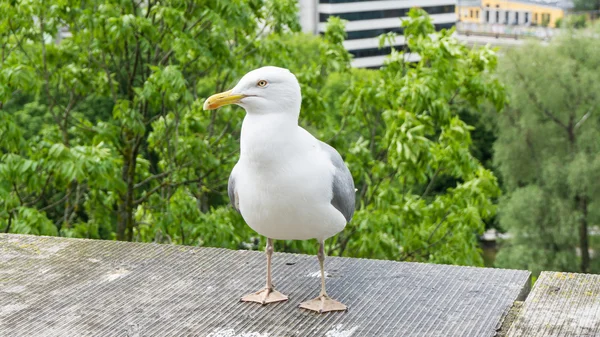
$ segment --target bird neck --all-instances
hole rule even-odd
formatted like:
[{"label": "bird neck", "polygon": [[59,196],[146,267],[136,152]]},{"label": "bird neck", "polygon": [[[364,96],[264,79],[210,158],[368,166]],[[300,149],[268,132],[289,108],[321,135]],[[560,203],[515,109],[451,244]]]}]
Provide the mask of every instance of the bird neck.
[{"label": "bird neck", "polygon": [[288,155],[295,152],[294,146],[296,146],[295,140],[299,129],[297,118],[285,114],[280,113],[276,114],[246,114],[242,126],[240,144],[240,160],[246,161],[261,166],[276,164]]}]

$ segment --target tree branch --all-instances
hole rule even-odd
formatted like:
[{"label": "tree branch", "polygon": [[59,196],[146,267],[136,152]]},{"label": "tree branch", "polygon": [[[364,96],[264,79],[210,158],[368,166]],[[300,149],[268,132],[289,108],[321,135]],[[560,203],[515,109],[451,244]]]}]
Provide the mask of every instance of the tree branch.
[{"label": "tree branch", "polygon": [[592,108],[590,108],[579,121],[575,124],[574,129],[575,130],[576,130],[581,127],[582,124],[588,119],[591,114],[592,110]]},{"label": "tree branch", "polygon": [[434,174],[430,180],[425,190],[420,197],[422,199],[427,195],[433,185],[434,182],[442,168],[441,165],[440,167],[439,165]]},{"label": "tree branch", "polygon": [[435,228],[430,234],[427,240],[427,243],[429,243],[433,237],[434,235],[441,226],[446,219],[450,212],[448,210],[443,217],[438,223]]},{"label": "tree branch", "polygon": [[15,38],[17,42],[17,45],[21,51],[29,61],[31,66],[37,69],[36,64],[25,50],[23,46],[22,41],[18,36],[15,30],[12,26],[12,21],[9,19],[8,21],[9,27]]},{"label": "tree branch", "polygon": [[41,212],[56,206],[63,202],[69,197],[70,197],[70,190],[68,190],[64,197],[63,197],[57,201],[44,207],[38,210]]},{"label": "tree branch", "polygon": [[8,222],[7,226],[5,230],[5,233],[9,233],[12,222],[13,214],[12,210],[11,212],[9,212]]},{"label": "tree branch", "polygon": [[153,180],[157,179],[162,178],[169,175],[175,171],[173,170],[169,170],[171,171],[168,171],[153,175],[134,185],[134,186],[135,189],[139,188]]},{"label": "tree branch", "polygon": [[516,62],[512,61],[514,65],[517,70],[516,72],[519,77],[524,85],[526,90],[527,94],[532,101],[540,110],[544,114],[566,130],[568,133],[569,127],[552,114],[535,95],[531,90],[528,84],[529,84],[523,73],[519,68]]},{"label": "tree branch", "polygon": [[17,196],[21,205],[23,205],[23,200],[18,190],[18,186],[17,186],[16,182],[13,182],[13,186],[15,193]]},{"label": "tree branch", "polygon": [[24,204],[24,206],[28,207],[38,202],[43,196],[51,178],[53,174],[54,173],[49,173],[41,192],[37,198],[31,201]]},{"label": "tree branch", "polygon": [[168,182],[164,181],[162,183],[150,190],[142,197],[133,201],[133,205],[137,206],[138,205],[148,200],[148,198],[160,189],[168,185]]}]

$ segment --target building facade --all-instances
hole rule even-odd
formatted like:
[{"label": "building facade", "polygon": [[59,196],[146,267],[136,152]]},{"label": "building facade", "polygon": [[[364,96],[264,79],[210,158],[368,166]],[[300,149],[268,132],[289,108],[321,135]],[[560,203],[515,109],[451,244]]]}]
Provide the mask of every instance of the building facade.
[{"label": "building facade", "polygon": [[401,49],[405,46],[405,41],[402,36],[401,19],[406,19],[408,11],[413,7],[419,7],[429,13],[437,30],[448,29],[454,26],[457,20],[456,9],[456,0],[307,0],[299,0],[300,8],[300,21],[305,33],[320,34],[325,31],[327,19],[332,16],[336,16],[347,21],[346,26],[347,37],[344,43],[345,48],[354,56],[352,63],[353,67],[378,67],[382,65],[385,58],[391,51],[391,47],[379,48],[379,36],[385,33],[394,32],[398,34],[394,48]]},{"label": "building facade", "polygon": [[556,27],[557,20],[564,18],[573,5],[571,1],[559,0],[483,0],[479,1],[463,0],[457,0],[456,12],[460,22],[464,22],[488,24],[510,25]]},{"label": "building facade", "polygon": [[457,17],[459,22],[481,23],[481,15],[482,9],[480,0],[457,0],[456,11]]}]

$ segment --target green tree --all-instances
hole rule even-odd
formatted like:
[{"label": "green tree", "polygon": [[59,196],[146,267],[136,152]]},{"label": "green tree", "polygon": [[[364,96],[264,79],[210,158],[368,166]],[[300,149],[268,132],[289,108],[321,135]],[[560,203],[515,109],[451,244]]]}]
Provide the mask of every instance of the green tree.
[{"label": "green tree", "polygon": [[[234,214],[228,214],[224,192],[228,173],[234,162],[241,119],[237,110],[226,109],[208,114],[200,110],[203,98],[230,85],[246,71],[265,63],[290,64],[302,59],[296,42],[288,36],[302,38],[313,48],[311,56],[301,68],[304,86],[317,88],[322,78],[311,74],[347,68],[347,54],[328,52],[340,50],[342,26],[338,19],[322,39],[299,36],[295,2],[290,0],[226,2],[173,1],[144,3],[121,1],[63,1],[58,3],[15,1],[0,1],[0,31],[2,52],[0,80],[0,102],[4,102],[1,121],[3,154],[0,170],[2,181],[2,219],[4,230],[25,233],[147,241],[152,240],[188,243],[209,242],[214,245],[235,246],[250,234]],[[308,96],[306,105],[315,105]]]},{"label": "green tree", "polygon": [[513,236],[500,250],[497,261],[498,265],[504,267],[528,269],[536,272],[543,270],[558,270],[587,272],[600,270],[598,264],[590,260],[590,226],[598,224],[600,214],[596,211],[600,201],[600,158],[597,154],[600,150],[600,103],[598,74],[600,70],[600,44],[597,39],[586,34],[572,32],[554,40],[550,45],[530,44],[524,47],[508,51],[503,60],[502,72],[509,86],[510,106],[498,119],[498,139],[495,145],[495,162],[501,174],[507,192],[500,204],[500,225]]},{"label": "green tree", "polygon": [[[341,128],[324,129],[322,138],[330,141],[340,149],[349,149],[344,155],[355,177],[360,206],[348,228],[338,236],[332,247],[337,254],[355,256],[476,265],[482,264],[476,235],[484,230],[484,219],[493,215],[496,209],[492,201],[499,193],[496,180],[492,173],[483,167],[470,151],[472,128],[461,119],[459,113],[466,108],[478,109],[481,103],[490,102],[500,107],[504,104],[504,89],[492,75],[496,65],[496,56],[489,48],[471,50],[452,37],[453,30],[446,30],[436,33],[430,19],[420,10],[413,9],[409,14],[411,19],[403,23],[408,50],[404,52],[394,51],[383,68],[378,71],[356,69],[349,73],[330,78],[329,96],[342,98],[332,103],[330,111],[343,111]],[[393,44],[393,34],[382,37],[382,44]],[[407,62],[417,54],[421,57],[418,62]]]},{"label": "green tree", "polygon": [[571,14],[564,18],[565,19],[561,18],[557,19],[555,24],[557,28],[572,28],[579,29],[586,28],[588,19],[586,14]]},{"label": "green tree", "polygon": [[574,9],[578,11],[585,11],[600,10],[600,1],[598,0],[574,0]]},{"label": "green tree", "polygon": [[[343,47],[343,21],[331,17],[326,34],[316,37],[299,34],[294,0],[218,2],[170,1],[145,4],[126,2],[0,2],[1,12],[9,14],[0,18],[2,57],[0,75],[1,129],[0,192],[0,228],[12,232],[111,239],[164,242],[252,249],[260,242],[227,203],[226,187],[228,175],[237,158],[242,110],[234,107],[208,112],[200,110],[205,96],[233,85],[246,71],[267,64],[283,66],[294,72],[300,81],[304,98],[300,123],[322,139],[335,145],[344,155],[355,177],[360,203],[353,222],[329,247],[330,253],[339,255],[481,265],[476,236],[496,210],[493,201],[499,192],[495,177],[470,152],[472,128],[459,117],[465,108],[476,110],[486,100],[503,107],[504,90],[494,77],[496,55],[487,48],[471,50],[456,41],[449,30],[436,33],[430,19],[420,10],[412,10],[404,28],[410,52],[394,52],[382,70],[349,69],[350,56]],[[278,250],[314,252],[314,244],[303,242],[278,242]],[[57,40],[58,32],[66,26],[71,35]],[[418,53],[420,61],[408,62]]]}]

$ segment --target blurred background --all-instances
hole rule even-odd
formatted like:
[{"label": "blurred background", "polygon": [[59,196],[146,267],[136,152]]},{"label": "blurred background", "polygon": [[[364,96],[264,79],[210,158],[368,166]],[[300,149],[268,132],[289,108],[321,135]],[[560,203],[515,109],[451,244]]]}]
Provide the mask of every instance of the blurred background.
[{"label": "blurred background", "polygon": [[[357,187],[357,213],[343,232],[326,242],[329,255],[520,269],[600,273],[600,260],[594,252],[600,247],[600,38],[600,1],[425,0],[421,1],[290,0],[42,1],[0,0],[0,232],[220,247],[235,249],[263,249],[264,242],[228,204],[227,180],[239,154],[239,134],[245,111],[235,106],[204,112],[201,104],[211,94],[231,88],[247,71],[270,64],[291,69],[301,82],[303,97],[300,124],[320,139],[336,146],[351,170]],[[316,242],[278,241],[276,251],[316,253]]]}]

